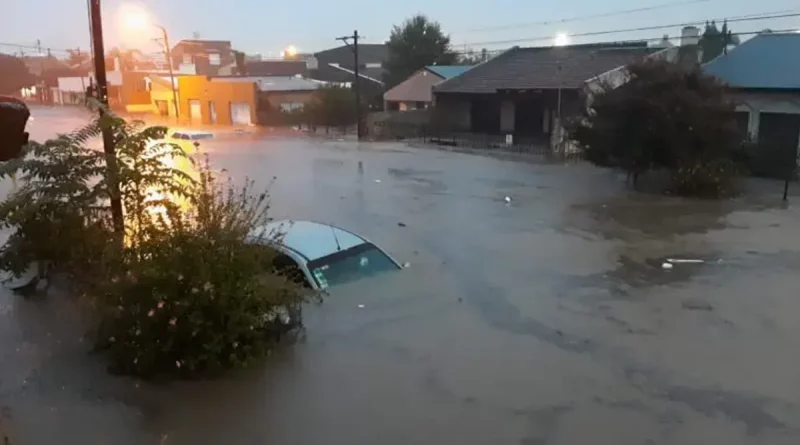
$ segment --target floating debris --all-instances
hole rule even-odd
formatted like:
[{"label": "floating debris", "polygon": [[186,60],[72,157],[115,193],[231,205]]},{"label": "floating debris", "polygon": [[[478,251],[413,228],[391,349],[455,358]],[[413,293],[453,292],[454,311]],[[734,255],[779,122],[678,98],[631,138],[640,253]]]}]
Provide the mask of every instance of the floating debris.
[{"label": "floating debris", "polygon": [[666,261],[673,264],[695,264],[704,263],[705,261],[701,259],[676,259],[670,258]]},{"label": "floating debris", "polygon": [[375,183],[381,183],[381,180],[379,179],[375,179]]},{"label": "floating debris", "polygon": [[364,304],[359,304],[357,307],[362,309],[366,307],[365,306]]},{"label": "floating debris", "polygon": [[665,263],[662,263],[662,269],[669,270],[673,268],[674,267],[673,264],[667,262],[663,262]]},{"label": "floating debris", "polygon": [[507,195],[504,199],[506,203],[511,203],[512,199],[508,196]]},{"label": "floating debris", "polygon": [[402,222],[398,222],[397,225],[400,227],[407,227],[407,225],[406,224]]},{"label": "floating debris", "polygon": [[696,310],[709,311],[713,310],[712,305],[706,301],[697,299],[687,299],[682,302],[682,308],[689,310]]}]

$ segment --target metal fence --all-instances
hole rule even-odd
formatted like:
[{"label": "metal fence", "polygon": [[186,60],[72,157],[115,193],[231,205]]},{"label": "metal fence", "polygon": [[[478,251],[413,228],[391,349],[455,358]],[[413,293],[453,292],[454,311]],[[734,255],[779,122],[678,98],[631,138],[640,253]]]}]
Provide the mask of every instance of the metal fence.
[{"label": "metal fence", "polygon": [[376,139],[389,140],[403,140],[418,145],[422,145],[490,151],[536,155],[555,160],[582,160],[582,153],[572,143],[552,144],[550,138],[520,137],[511,137],[509,141],[505,135],[484,134],[449,130],[426,124],[383,121],[375,122],[371,130],[373,135]]}]

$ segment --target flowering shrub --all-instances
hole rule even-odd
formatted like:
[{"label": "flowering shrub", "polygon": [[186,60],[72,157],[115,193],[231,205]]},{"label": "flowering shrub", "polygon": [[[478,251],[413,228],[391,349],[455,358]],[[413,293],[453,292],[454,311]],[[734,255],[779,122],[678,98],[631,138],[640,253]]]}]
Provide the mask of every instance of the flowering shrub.
[{"label": "flowering shrub", "polygon": [[[152,141],[163,137],[166,129],[131,123],[109,115],[74,133],[43,144],[32,144],[23,157],[0,166],[0,176],[19,173],[22,186],[0,205],[0,224],[15,231],[0,253],[0,265],[19,274],[35,261],[49,266],[47,270],[68,275],[78,292],[85,295],[96,321],[97,347],[106,353],[112,370],[144,376],[168,374],[183,377],[216,372],[248,363],[264,355],[285,330],[297,324],[299,305],[317,296],[277,273],[273,264],[275,252],[267,246],[246,242],[255,230],[269,221],[267,192],[255,194],[251,180],[242,187],[220,182],[205,159],[191,174],[174,168],[165,158],[186,158],[180,148],[154,148]],[[104,154],[85,146],[106,124],[112,129],[119,167],[118,180],[125,216],[124,239],[112,230]]]},{"label": "flowering shrub", "polygon": [[267,222],[268,199],[266,193],[254,194],[252,181],[238,189],[230,183],[220,184],[206,163],[199,165],[199,180],[188,189],[194,205],[187,210],[169,209],[164,216],[145,220],[120,261],[112,264],[109,272],[113,278],[99,292],[98,307],[101,322],[98,335],[116,371],[146,376],[164,373],[189,376],[219,372],[228,368],[242,366],[264,355],[284,331],[299,321],[285,319],[293,309],[315,297],[310,291],[273,272],[274,249],[245,241],[246,236]]}]

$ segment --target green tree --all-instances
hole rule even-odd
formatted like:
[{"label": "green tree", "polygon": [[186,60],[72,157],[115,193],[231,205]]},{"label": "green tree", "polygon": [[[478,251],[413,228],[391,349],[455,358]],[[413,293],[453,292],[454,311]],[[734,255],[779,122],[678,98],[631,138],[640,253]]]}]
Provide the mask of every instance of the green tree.
[{"label": "green tree", "polygon": [[742,140],[735,122],[733,105],[727,98],[724,86],[715,78],[705,74],[698,68],[687,70],[676,64],[651,60],[627,67],[629,82],[615,89],[606,89],[593,96],[590,108],[572,124],[571,135],[582,148],[587,159],[596,164],[621,168],[636,180],[640,174],[652,169],[668,169],[672,174],[674,192],[689,195],[719,195],[728,192],[737,171],[734,161]]},{"label": "green tree", "polygon": [[705,63],[717,57],[723,53],[729,45],[738,45],[739,41],[738,37],[732,34],[728,27],[727,22],[724,22],[722,28],[718,29],[716,24],[713,20],[711,23],[706,22],[705,28],[700,40],[699,45],[702,51],[702,62]]},{"label": "green tree", "polygon": [[14,56],[4,54],[0,54],[0,81],[0,94],[4,94],[9,95],[18,93],[21,88],[34,85],[36,81],[33,75],[29,71],[23,60]]},{"label": "green tree", "polygon": [[395,86],[423,67],[434,64],[445,65],[455,64],[457,60],[457,54],[452,51],[449,37],[442,32],[440,24],[434,21],[430,21],[425,15],[419,14],[408,19],[400,26],[393,27],[388,45],[389,57],[387,62],[384,80],[388,88]]}]

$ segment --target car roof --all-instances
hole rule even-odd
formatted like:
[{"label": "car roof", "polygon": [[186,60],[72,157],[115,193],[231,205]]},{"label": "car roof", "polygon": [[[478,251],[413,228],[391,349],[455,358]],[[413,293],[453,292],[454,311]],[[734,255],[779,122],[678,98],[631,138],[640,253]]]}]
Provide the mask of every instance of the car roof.
[{"label": "car roof", "polygon": [[276,240],[279,244],[300,254],[308,261],[311,261],[369,242],[363,238],[353,233],[335,226],[311,221],[281,220],[283,221],[273,221],[258,229],[254,233],[255,235],[262,234],[267,237]]}]

